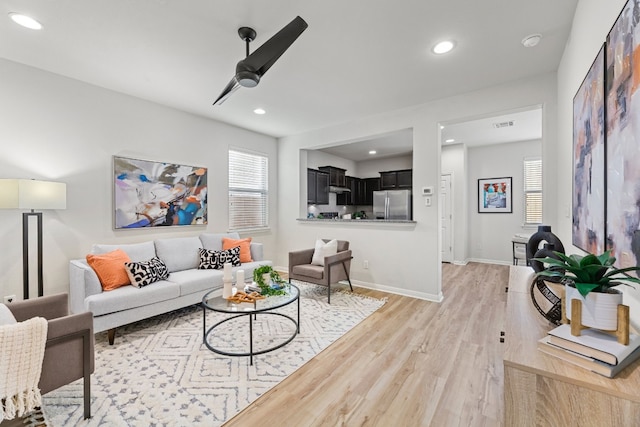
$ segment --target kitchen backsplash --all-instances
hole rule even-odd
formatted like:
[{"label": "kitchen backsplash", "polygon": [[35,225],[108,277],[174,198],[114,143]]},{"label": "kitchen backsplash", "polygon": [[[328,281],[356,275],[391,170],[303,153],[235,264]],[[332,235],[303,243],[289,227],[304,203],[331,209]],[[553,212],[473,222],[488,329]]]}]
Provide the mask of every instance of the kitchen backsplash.
[{"label": "kitchen backsplash", "polygon": [[362,206],[340,205],[336,204],[336,193],[329,193],[329,204],[321,205],[308,205],[308,209],[307,213],[317,217],[319,213],[337,213],[340,218],[347,214],[352,214],[356,212],[364,211],[368,218],[373,218],[373,206]]}]

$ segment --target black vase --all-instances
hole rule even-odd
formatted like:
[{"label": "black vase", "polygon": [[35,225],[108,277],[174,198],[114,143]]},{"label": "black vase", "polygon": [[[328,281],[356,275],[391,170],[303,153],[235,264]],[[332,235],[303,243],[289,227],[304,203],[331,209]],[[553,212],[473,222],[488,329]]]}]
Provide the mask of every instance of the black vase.
[{"label": "black vase", "polygon": [[[526,247],[526,252],[527,262],[531,265],[535,272],[539,272],[545,269],[545,268],[542,262],[533,260],[532,258],[542,258],[546,257],[557,258],[553,251],[565,253],[565,250],[563,244],[557,236],[551,232],[551,226],[544,225],[540,225],[537,232],[530,237]],[[544,241],[545,243],[542,249],[539,249],[540,243]]]}]

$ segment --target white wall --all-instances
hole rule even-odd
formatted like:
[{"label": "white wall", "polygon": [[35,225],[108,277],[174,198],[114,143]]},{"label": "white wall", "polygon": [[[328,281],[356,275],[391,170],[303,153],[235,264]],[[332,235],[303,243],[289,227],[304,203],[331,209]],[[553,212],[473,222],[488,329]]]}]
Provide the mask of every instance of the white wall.
[{"label": "white wall", "polygon": [[[255,240],[265,243],[265,255],[271,259],[275,257],[277,226],[277,144],[275,139],[208,119],[192,115],[12,62],[0,59],[0,178],[32,178],[67,182],[67,210],[44,211],[44,278],[45,294],[68,291],[68,259],[82,258],[89,252],[93,243],[136,242],[157,238],[199,234],[204,231],[225,232],[228,225],[227,191],[228,183],[227,151],[230,146],[242,147],[267,154],[270,160],[270,205],[271,231],[253,235]],[[209,226],[195,227],[113,231],[112,226],[112,158],[114,154],[207,167],[209,192],[208,208]],[[22,299],[21,210],[0,210],[0,235],[3,246],[0,262],[0,296],[14,294]],[[36,295],[35,280],[32,280],[31,296]]]},{"label": "white wall", "polygon": [[[415,226],[391,226],[300,222],[295,220],[306,212],[306,187],[301,189],[301,176],[306,173],[306,149],[337,144],[344,141],[361,140],[371,136],[408,128],[414,128],[414,148],[412,164],[414,192],[424,186],[439,187],[441,169],[440,164],[439,123],[537,105],[543,105],[543,144],[553,147],[557,133],[556,124],[556,74],[552,73],[433,102],[412,108],[396,111],[298,135],[281,138],[279,148],[279,163],[289,165],[279,170],[279,254],[277,262],[285,266],[289,250],[311,247],[317,237],[333,237],[349,240],[353,251],[352,275],[355,281],[370,286],[435,300],[441,299],[441,267],[440,263],[438,202],[436,197],[431,208],[417,202],[414,207]],[[545,170],[545,180],[555,181],[555,168]],[[547,197],[555,202],[556,192],[551,188]],[[370,269],[363,269],[363,260],[369,260]],[[552,157],[556,154],[553,148],[547,151]]]},{"label": "white wall", "polygon": [[[468,174],[467,178],[469,207],[468,248],[471,260],[508,264],[512,264],[512,245],[511,241],[514,234],[525,232],[533,233],[537,229],[530,227],[526,229],[523,225],[524,221],[523,178],[523,159],[541,156],[541,140],[529,141],[482,146],[468,149]],[[478,213],[478,179],[491,178],[497,177],[512,177],[512,213]]]},{"label": "white wall", "polygon": [[351,176],[356,176],[356,162],[318,150],[310,150],[307,154],[307,167],[309,168],[316,169],[322,166],[332,166],[346,170],[345,174]]},{"label": "white wall", "polygon": [[373,178],[380,177],[379,172],[408,169],[411,169],[413,164],[412,156],[401,156],[361,161],[356,163],[357,174],[356,176],[360,178]]},{"label": "white wall", "polygon": [[[607,35],[627,0],[581,0],[577,7],[570,36],[558,70],[558,182],[558,227],[554,231],[562,241],[568,253],[583,253],[579,249],[571,245],[572,239],[571,207],[573,174],[572,163],[572,136],[573,98]],[[632,324],[636,329],[640,327],[640,287],[636,286],[635,290],[623,286],[624,303],[630,306]]]}]

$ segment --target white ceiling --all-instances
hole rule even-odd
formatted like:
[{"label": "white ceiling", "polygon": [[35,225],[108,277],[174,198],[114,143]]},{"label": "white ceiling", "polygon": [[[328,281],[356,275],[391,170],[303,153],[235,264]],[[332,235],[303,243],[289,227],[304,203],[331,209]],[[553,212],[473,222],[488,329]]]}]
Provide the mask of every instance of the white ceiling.
[{"label": "white ceiling", "polygon": [[[537,107],[493,116],[442,125],[441,136],[441,145],[463,144],[470,148],[486,145],[538,140],[542,138],[542,107]],[[397,132],[357,141],[351,141],[331,147],[318,149],[321,151],[357,162],[376,159],[411,155],[413,151],[413,129],[406,129]],[[510,126],[495,126],[504,124],[509,122]],[[370,154],[369,150],[376,150],[375,154]],[[453,138],[451,142],[446,141]]]},{"label": "white ceiling", "polygon": [[[533,109],[477,119],[457,123],[445,124],[441,131],[441,141],[443,145],[461,143],[471,147],[485,145],[542,139],[542,107]],[[455,141],[446,142],[451,139]]]},{"label": "white ceiling", "polygon": [[[273,136],[289,135],[402,108],[502,83],[556,70],[567,39],[577,0],[397,0],[393,2],[378,0],[273,0],[267,1],[179,0],[3,0],[0,4],[0,57]],[[240,88],[221,107],[211,105],[231,78],[237,62],[244,57],[244,42],[236,35],[239,26],[251,26],[259,33],[252,51],[298,15],[302,16],[310,26],[267,73],[255,89]],[[43,23],[44,30],[36,32],[19,27],[7,18],[9,11],[29,14]],[[429,52],[432,45],[445,38],[454,38],[458,46],[450,53],[439,57]],[[537,47],[526,49],[519,42],[530,33],[542,33],[543,39]],[[259,117],[252,112],[257,106],[266,109],[268,113]]]},{"label": "white ceiling", "polygon": [[[343,158],[358,162],[359,161],[410,155],[413,151],[413,129],[407,129],[395,132],[360,141],[351,141],[347,143],[320,149],[321,151]],[[376,151],[375,155],[368,154],[372,150]]]}]

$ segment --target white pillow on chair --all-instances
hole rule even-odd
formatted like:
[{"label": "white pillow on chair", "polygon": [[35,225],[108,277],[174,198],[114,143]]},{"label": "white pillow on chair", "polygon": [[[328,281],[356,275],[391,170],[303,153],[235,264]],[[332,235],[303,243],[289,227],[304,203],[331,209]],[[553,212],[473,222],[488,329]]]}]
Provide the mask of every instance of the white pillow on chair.
[{"label": "white pillow on chair", "polygon": [[4,304],[0,304],[0,326],[5,325],[15,324],[17,323],[15,318],[10,310]]},{"label": "white pillow on chair", "polygon": [[315,244],[315,248],[311,264],[314,265],[324,266],[324,258],[328,256],[334,255],[337,253],[337,249],[338,243],[336,239],[331,240],[326,243],[322,240],[318,239]]}]

